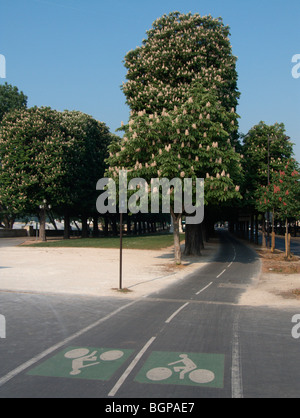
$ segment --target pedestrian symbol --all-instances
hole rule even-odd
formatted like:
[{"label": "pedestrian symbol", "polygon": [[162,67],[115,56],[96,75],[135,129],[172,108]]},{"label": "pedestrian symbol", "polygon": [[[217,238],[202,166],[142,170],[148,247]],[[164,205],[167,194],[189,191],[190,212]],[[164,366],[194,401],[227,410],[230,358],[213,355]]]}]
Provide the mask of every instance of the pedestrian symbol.
[{"label": "pedestrian symbol", "polygon": [[76,347],[69,347],[43,363],[32,369],[26,374],[31,375],[53,377],[62,377],[77,378],[93,380],[109,380],[121,365],[126,361],[133,351],[133,350],[122,349],[120,350],[100,348]]},{"label": "pedestrian symbol", "polygon": [[159,383],[181,385],[207,386],[218,388],[223,388],[224,368],[224,355],[214,354],[210,354],[188,353],[190,354],[180,353],[153,352],[140,371],[135,380],[141,383]]}]

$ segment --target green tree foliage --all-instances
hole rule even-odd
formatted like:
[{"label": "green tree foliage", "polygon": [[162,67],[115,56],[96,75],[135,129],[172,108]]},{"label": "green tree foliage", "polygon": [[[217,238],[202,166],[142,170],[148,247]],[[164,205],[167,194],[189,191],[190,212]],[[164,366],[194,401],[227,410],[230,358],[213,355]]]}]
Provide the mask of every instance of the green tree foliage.
[{"label": "green tree foliage", "polygon": [[260,123],[252,128],[244,138],[243,149],[244,157],[243,161],[244,175],[243,193],[244,195],[244,205],[253,212],[262,213],[273,213],[273,218],[286,221],[286,226],[288,226],[288,218],[296,218],[299,214],[299,169],[298,164],[293,157],[293,145],[286,133],[285,127],[283,123],[276,123],[270,126],[261,121]]},{"label": "green tree foliage", "polygon": [[284,123],[276,123],[273,125],[268,125],[262,121],[260,123],[251,128],[243,140],[243,151],[244,186],[243,188],[245,205],[254,210],[256,206],[256,201],[257,193],[262,186],[268,186],[268,177],[273,170],[278,171],[284,167],[288,159],[292,157],[293,153],[293,145],[286,134]]},{"label": "green tree foliage", "polygon": [[256,192],[257,197],[256,204],[259,211],[262,212],[272,211],[277,219],[281,219],[286,221],[286,226],[289,218],[297,218],[300,214],[300,169],[298,164],[295,159],[290,158],[286,160],[284,164],[280,164],[277,170],[272,169],[268,186],[262,186]]},{"label": "green tree foliage", "polygon": [[26,108],[27,106],[27,96],[25,96],[23,92],[19,92],[18,88],[7,83],[3,84],[5,85],[0,85],[0,123],[6,113],[12,110]]},{"label": "green tree foliage", "polygon": [[39,108],[35,107],[30,109],[16,110],[5,115],[0,126],[0,157],[1,161],[0,176],[0,200],[3,211],[13,219],[17,216],[36,213],[45,198],[51,205],[56,213],[70,213],[75,208],[79,211],[87,211],[91,205],[95,206],[96,195],[94,191],[96,182],[104,173],[104,159],[110,137],[107,127],[102,123],[96,121],[91,117],[78,112],[58,112],[48,107]]},{"label": "green tree foliage", "polygon": [[3,208],[12,218],[29,213],[36,213],[38,206],[45,199],[49,202],[59,205],[65,202],[65,191],[62,187],[63,181],[66,171],[65,163],[63,158],[69,145],[67,139],[63,134],[60,127],[60,118],[58,112],[54,111],[49,108],[36,108],[17,110],[9,113],[3,118],[0,128],[0,157],[1,161],[0,182],[0,200]]},{"label": "green tree foliage", "polygon": [[177,12],[173,12],[156,20],[147,34],[147,39],[143,40],[143,45],[129,52],[125,58],[125,66],[127,70],[127,81],[123,86],[123,90],[130,108],[134,113],[145,109],[148,113],[161,113],[163,108],[173,111],[174,105],[180,105],[188,99],[190,95],[189,91],[191,85],[195,80],[199,80],[208,87],[214,86],[219,90],[224,106],[229,110],[237,105],[237,99],[239,95],[237,91],[237,75],[235,67],[236,59],[232,54],[229,38],[229,27],[224,25],[221,18],[215,19],[210,16],[202,17],[198,14],[181,14]]},{"label": "green tree foliage", "polygon": [[95,203],[97,198],[97,194],[95,186],[98,180],[103,177],[106,166],[105,161],[108,155],[107,148],[111,141],[112,137],[107,126],[102,122],[96,120],[91,116],[78,111],[66,111],[61,114],[62,121],[61,126],[67,137],[72,138],[73,146],[68,151],[67,157],[68,161],[68,166],[67,175],[63,184],[67,190],[68,199],[62,209],[66,219],[71,215],[81,217],[83,228],[83,234],[86,234],[86,218],[95,215],[96,211]]},{"label": "green tree foliage", "polygon": [[[131,177],[156,178],[187,178],[206,177],[206,203],[217,204],[229,198],[239,197],[238,186],[235,182],[241,175],[239,157],[233,148],[238,127],[235,109],[239,95],[237,88],[236,58],[232,54],[229,38],[229,28],[224,26],[221,19],[214,19],[210,16],[202,17],[197,14],[182,14],[175,12],[164,16],[155,21],[142,46],[128,53],[125,58],[125,66],[127,70],[127,81],[122,87],[131,111],[129,123],[124,128],[124,138],[110,146],[109,169],[108,175],[116,179],[121,168],[129,170]],[[178,225],[182,212],[176,214],[172,212],[174,225]],[[177,257],[176,261],[180,263],[180,256],[177,237]]]}]

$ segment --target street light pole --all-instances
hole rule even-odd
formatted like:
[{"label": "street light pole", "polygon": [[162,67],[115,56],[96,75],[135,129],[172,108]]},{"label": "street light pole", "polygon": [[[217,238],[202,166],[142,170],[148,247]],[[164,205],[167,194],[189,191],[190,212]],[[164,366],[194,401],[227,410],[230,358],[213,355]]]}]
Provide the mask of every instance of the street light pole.
[{"label": "street light pole", "polygon": [[122,290],[122,249],[123,231],[123,214],[121,210],[120,213],[120,258],[119,275],[119,290]]},{"label": "street light pole", "polygon": [[127,211],[124,198],[121,198],[119,207],[120,217],[120,256],[119,275],[119,290],[122,290],[122,266],[123,260],[122,261],[123,242],[123,212],[124,214],[126,210]]}]

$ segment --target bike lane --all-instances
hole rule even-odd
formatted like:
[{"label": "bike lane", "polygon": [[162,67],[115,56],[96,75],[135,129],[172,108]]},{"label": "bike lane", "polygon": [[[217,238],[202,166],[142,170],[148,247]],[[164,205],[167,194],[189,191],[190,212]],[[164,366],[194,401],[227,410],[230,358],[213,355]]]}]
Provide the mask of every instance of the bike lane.
[{"label": "bike lane", "polygon": [[[247,308],[236,305],[236,289],[230,286],[220,287],[220,283],[228,283],[239,276],[242,284],[243,274],[237,264],[246,259],[251,266],[249,255],[236,246],[229,249],[228,242],[223,245],[222,257],[207,269],[183,281],[181,285],[154,295],[126,304],[121,308],[65,341],[21,370],[0,387],[0,397],[58,397],[84,398],[91,397],[111,399],[124,398],[220,398],[241,397],[256,393],[263,394],[265,390],[260,390],[260,381],[251,371],[253,357],[255,353],[255,343],[260,336],[260,323],[266,311]],[[258,354],[255,370],[261,367],[261,382],[271,379],[271,374],[276,374],[274,367],[264,371],[264,360],[267,353],[265,344],[263,352]],[[274,344],[271,358],[276,359],[279,348],[282,352],[282,347]],[[284,324],[280,321],[274,333],[275,337]],[[280,380],[277,376],[278,381],[277,394],[281,391]],[[291,341],[283,347],[289,351]],[[265,330],[269,319],[267,315],[264,324]],[[268,336],[270,344],[272,340],[270,333],[264,334]],[[248,280],[251,275],[247,273],[244,277]],[[292,359],[287,370],[291,371]],[[253,352],[246,349],[252,345]],[[247,378],[245,383],[245,370]]]},{"label": "bike lane", "polygon": [[[45,397],[110,397],[123,396],[128,397],[163,396],[170,397],[183,396],[188,397],[201,396],[201,391],[214,389],[210,396],[230,396],[230,387],[229,370],[231,362],[231,340],[232,308],[231,304],[225,305],[231,316],[226,322],[229,327],[226,333],[218,331],[219,322],[224,306],[219,304],[209,306],[205,303],[191,299],[195,293],[190,294],[190,298],[182,300],[183,294],[179,291],[175,299],[160,299],[157,295],[124,305],[120,311],[76,334],[26,363],[5,381],[5,375],[0,388],[0,396]],[[186,363],[171,367],[172,379],[148,378],[150,369],[168,368],[171,363],[180,361],[183,356],[194,366],[190,373],[185,372]],[[226,335],[227,346],[210,344],[217,341],[216,335]],[[216,324],[207,329],[207,318]],[[215,312],[207,313],[216,308],[219,314]],[[176,322],[183,316],[183,323]],[[215,390],[222,390],[218,395]],[[145,373],[141,368],[144,364]],[[225,364],[227,368],[225,379]],[[207,345],[202,345],[205,340]]]}]

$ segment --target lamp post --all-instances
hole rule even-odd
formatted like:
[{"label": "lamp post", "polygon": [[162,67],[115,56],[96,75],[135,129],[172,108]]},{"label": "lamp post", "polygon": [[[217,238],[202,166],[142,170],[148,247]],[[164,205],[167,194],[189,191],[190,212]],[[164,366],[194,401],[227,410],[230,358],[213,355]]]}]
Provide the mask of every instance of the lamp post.
[{"label": "lamp post", "polygon": [[47,200],[45,198],[43,201],[43,204],[39,205],[40,211],[41,209],[40,216],[41,221],[40,224],[40,238],[42,238],[42,241],[46,241],[46,211],[51,209],[52,206],[47,204]]},{"label": "lamp post", "polygon": [[122,285],[122,267],[123,261],[122,257],[123,247],[123,213],[126,213],[126,208],[125,201],[122,197],[119,208],[120,216],[120,250],[119,269],[119,290],[122,290],[123,286]]}]

